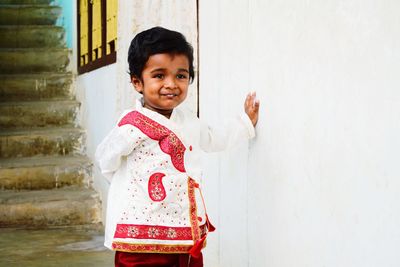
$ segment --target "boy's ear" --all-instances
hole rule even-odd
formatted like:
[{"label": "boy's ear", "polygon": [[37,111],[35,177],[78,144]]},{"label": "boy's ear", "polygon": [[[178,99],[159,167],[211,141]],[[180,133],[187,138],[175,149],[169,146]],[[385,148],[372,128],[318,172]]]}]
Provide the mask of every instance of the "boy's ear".
[{"label": "boy's ear", "polygon": [[131,83],[132,83],[134,87],[137,92],[142,94],[143,92],[143,81],[142,83],[141,79],[137,78],[136,76],[132,76],[131,79]]}]

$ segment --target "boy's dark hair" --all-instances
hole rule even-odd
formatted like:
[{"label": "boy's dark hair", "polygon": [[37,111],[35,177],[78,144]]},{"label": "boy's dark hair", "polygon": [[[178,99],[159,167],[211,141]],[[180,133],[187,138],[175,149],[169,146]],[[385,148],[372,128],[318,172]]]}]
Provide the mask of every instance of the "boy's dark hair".
[{"label": "boy's dark hair", "polygon": [[135,77],[142,80],[142,72],[150,56],[155,54],[166,53],[176,55],[186,55],[189,61],[189,73],[190,81],[193,81],[194,77],[193,56],[193,49],[190,43],[187,42],[185,37],[181,33],[160,27],[155,27],[141,32],[136,35],[131,42],[128,53],[128,59],[130,75],[131,77]]}]

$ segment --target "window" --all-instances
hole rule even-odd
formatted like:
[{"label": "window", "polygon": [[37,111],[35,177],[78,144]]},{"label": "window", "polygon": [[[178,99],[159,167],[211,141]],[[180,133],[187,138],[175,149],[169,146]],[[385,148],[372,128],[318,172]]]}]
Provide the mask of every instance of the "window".
[{"label": "window", "polygon": [[78,73],[81,74],[116,62],[117,23],[118,0],[78,0]]}]

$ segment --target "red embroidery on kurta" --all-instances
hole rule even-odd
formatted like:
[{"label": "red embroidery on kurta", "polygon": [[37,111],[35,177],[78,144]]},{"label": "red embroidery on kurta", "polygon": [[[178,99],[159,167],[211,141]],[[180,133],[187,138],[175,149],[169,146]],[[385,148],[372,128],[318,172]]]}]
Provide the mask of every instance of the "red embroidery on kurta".
[{"label": "red embroidery on kurta", "polygon": [[133,244],[118,242],[113,242],[112,245],[112,249],[114,250],[127,252],[144,253],[187,253],[193,245],[172,245],[152,244],[148,245],[144,244]]},{"label": "red embroidery on kurta", "polygon": [[162,173],[154,173],[154,174],[150,176],[148,183],[148,192],[151,199],[158,202],[164,200],[166,196],[166,192],[164,187],[162,183],[162,178],[166,175]]},{"label": "red embroidery on kurta", "polygon": [[[114,238],[122,238],[145,239],[170,240],[193,240],[191,227],[181,227],[159,226],[144,225],[126,224],[118,224],[115,231]],[[206,233],[207,229],[205,224],[199,227],[201,237]]]},{"label": "red embroidery on kurta", "polygon": [[192,236],[194,241],[198,241],[201,237],[201,233],[198,220],[197,217],[197,208],[195,196],[195,187],[196,183],[193,179],[189,177],[188,180],[188,190],[189,204],[190,220],[192,227]]},{"label": "red embroidery on kurta", "polygon": [[186,148],[177,136],[170,130],[164,126],[151,119],[137,111],[132,111],[123,117],[117,126],[121,126],[126,124],[130,124],[136,127],[150,138],[154,140],[159,141],[159,145],[162,151],[167,154],[170,155],[172,163],[176,169],[182,172],[185,172],[184,161],[184,155]]}]

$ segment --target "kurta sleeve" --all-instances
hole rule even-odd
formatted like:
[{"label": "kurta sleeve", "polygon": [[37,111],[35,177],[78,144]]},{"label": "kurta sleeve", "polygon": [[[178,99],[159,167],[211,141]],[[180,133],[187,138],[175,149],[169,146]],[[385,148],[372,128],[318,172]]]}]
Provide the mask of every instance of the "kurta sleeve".
[{"label": "kurta sleeve", "polygon": [[201,123],[200,136],[200,147],[206,152],[215,152],[222,151],[229,148],[242,141],[251,139],[255,137],[255,129],[250,119],[246,113],[244,113],[235,118],[227,121],[217,128],[213,128],[205,124]]},{"label": "kurta sleeve", "polygon": [[111,180],[113,174],[120,166],[122,157],[129,155],[133,150],[140,142],[140,135],[138,130],[133,126],[129,124],[114,127],[111,131],[98,146],[95,154],[95,158],[102,173],[107,179]]}]

